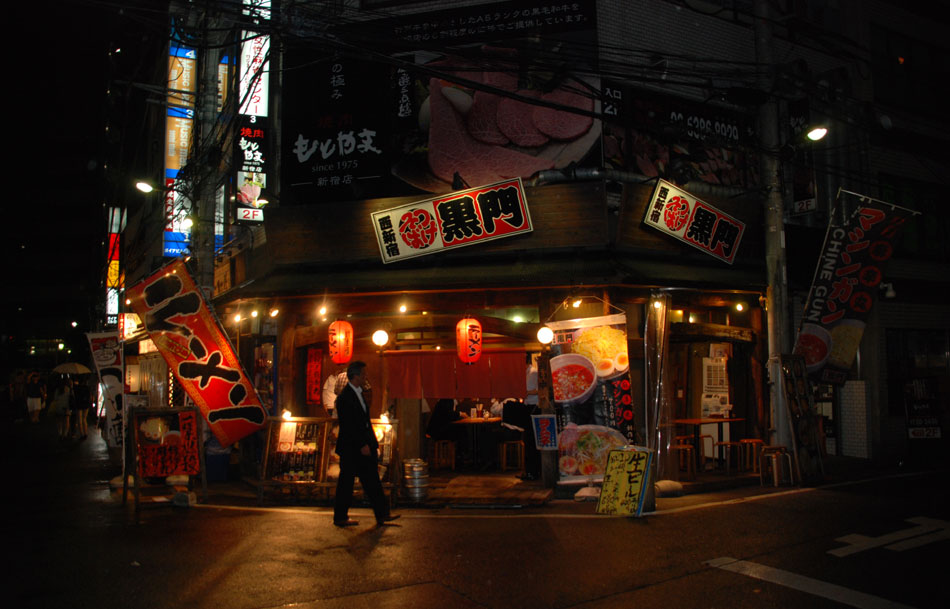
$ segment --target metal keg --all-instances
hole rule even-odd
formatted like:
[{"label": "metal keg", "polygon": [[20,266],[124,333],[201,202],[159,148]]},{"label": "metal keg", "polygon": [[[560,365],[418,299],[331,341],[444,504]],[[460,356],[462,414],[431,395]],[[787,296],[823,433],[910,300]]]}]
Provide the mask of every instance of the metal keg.
[{"label": "metal keg", "polygon": [[411,502],[418,503],[425,501],[428,491],[429,481],[428,466],[426,462],[421,459],[408,459],[403,461],[404,479],[404,489],[406,498]]}]

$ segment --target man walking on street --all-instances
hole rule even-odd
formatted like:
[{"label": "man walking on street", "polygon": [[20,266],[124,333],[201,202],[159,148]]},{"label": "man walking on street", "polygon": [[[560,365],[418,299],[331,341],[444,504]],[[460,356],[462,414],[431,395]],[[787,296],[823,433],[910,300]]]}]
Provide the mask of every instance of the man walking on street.
[{"label": "man walking on street", "polygon": [[377,460],[378,443],[371,425],[369,406],[362,395],[366,364],[360,361],[353,361],[347,369],[347,383],[337,397],[335,405],[339,422],[339,429],[335,451],[340,458],[340,471],[336,489],[334,509],[334,526],[343,527],[358,525],[357,521],[349,519],[348,511],[351,504],[355,478],[359,477],[364,492],[371,503],[378,526],[383,526],[400,517],[391,515],[378,475]]}]

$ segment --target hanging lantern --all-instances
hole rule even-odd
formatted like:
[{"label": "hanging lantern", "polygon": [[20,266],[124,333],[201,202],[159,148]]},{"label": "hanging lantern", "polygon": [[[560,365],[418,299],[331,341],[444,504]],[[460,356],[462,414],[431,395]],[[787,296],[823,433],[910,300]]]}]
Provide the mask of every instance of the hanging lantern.
[{"label": "hanging lantern", "polygon": [[329,353],[333,362],[337,364],[343,364],[347,363],[351,360],[353,353],[353,329],[350,323],[345,321],[335,321],[329,325]]},{"label": "hanging lantern", "polygon": [[477,319],[471,318],[463,318],[458,323],[456,329],[456,338],[457,352],[460,360],[467,364],[473,364],[479,360],[482,349],[482,328],[480,323]]}]

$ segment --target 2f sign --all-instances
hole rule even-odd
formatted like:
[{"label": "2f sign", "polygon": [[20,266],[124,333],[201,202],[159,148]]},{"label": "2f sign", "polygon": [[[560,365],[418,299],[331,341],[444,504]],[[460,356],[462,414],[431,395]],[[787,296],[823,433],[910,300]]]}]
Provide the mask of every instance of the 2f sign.
[{"label": "2f sign", "polygon": [[246,207],[237,208],[237,220],[245,222],[263,222],[263,209]]}]

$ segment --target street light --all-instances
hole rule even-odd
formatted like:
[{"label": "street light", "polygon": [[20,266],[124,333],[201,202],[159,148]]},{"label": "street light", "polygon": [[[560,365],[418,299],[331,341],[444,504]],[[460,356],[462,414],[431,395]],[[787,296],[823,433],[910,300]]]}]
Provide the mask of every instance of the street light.
[{"label": "street light", "polygon": [[144,193],[151,193],[154,189],[152,185],[146,182],[142,181],[136,181],[135,187],[140,191]]}]

